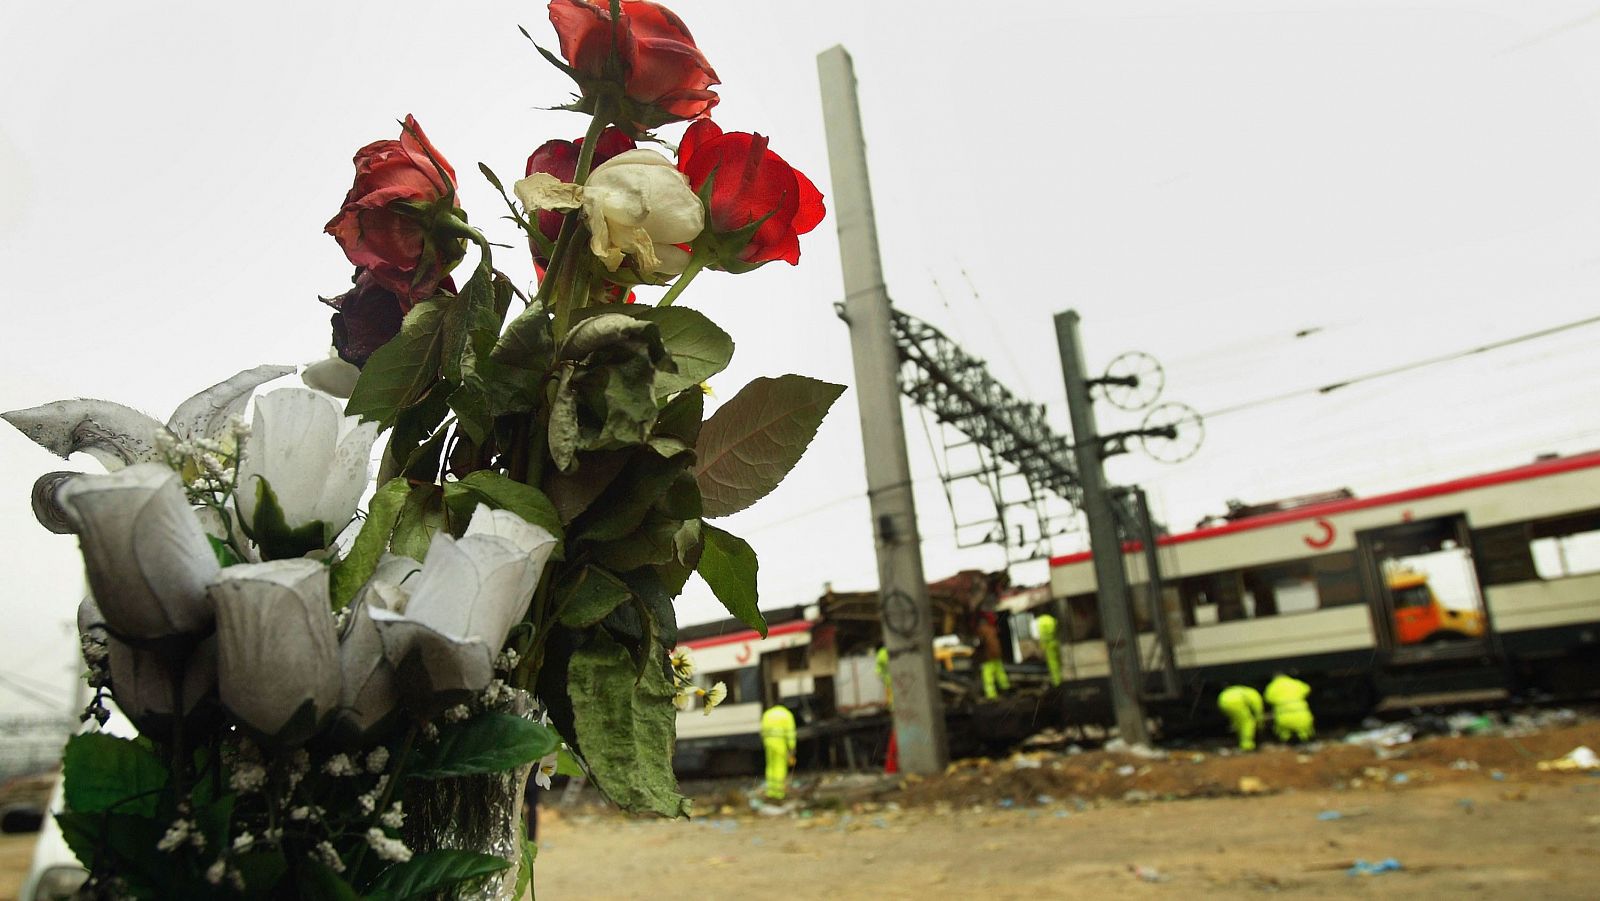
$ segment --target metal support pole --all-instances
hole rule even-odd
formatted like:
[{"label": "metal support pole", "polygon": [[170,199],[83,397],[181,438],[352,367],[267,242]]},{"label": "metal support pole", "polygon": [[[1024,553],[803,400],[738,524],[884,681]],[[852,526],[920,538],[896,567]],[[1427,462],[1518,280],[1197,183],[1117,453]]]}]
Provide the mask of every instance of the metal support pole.
[{"label": "metal support pole", "polygon": [[1069,310],[1054,317],[1080,481],[1097,584],[1098,609],[1108,653],[1110,674],[1109,685],[1119,736],[1129,743],[1148,744],[1149,736],[1140,697],[1141,683],[1138,639],[1132,621],[1117,521],[1106,488],[1101,441],[1096,425],[1078,327],[1079,317],[1075,310]]},{"label": "metal support pole", "polygon": [[845,293],[845,314],[850,330],[870,505],[875,534],[884,631],[893,691],[893,715],[900,768],[909,774],[928,775],[942,771],[948,759],[945,726],[933,660],[931,611],[923,570],[898,385],[898,357],[891,324],[891,307],[882,272],[852,60],[843,47],[836,46],[817,56],[833,187],[832,210],[838,231]]}]

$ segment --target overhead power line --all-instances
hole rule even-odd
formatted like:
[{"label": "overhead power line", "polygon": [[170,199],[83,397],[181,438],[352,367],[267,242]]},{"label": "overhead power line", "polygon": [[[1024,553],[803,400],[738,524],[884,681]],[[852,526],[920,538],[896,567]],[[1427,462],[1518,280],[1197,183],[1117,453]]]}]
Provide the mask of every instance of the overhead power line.
[{"label": "overhead power line", "polygon": [[1600,315],[1438,356],[1426,358],[1355,376],[1321,386],[1304,388],[1252,400],[1214,410],[1203,414],[1204,418],[1209,419],[1311,395],[1326,395],[1357,384],[1401,374],[1436,365],[1453,362],[1475,355],[1508,347],[1600,323]]}]

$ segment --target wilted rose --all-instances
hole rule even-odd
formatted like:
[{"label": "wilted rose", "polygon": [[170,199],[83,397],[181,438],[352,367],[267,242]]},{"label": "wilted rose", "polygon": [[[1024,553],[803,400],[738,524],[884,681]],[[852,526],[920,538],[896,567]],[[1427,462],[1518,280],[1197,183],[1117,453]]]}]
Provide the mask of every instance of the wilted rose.
[{"label": "wilted rose", "polygon": [[[724,131],[710,120],[694,122],[685,132],[678,152],[678,166],[698,193],[708,180],[713,182],[709,200],[709,230],[720,238],[732,238],[734,246],[721,247],[730,258],[723,265],[758,264],[778,259],[797,265],[800,253],[798,236],[814,229],[825,216],[824,198],[812,182],[769,148],[767,138],[757,134]],[[735,235],[758,223],[753,232]]]},{"label": "wilted rose", "polygon": [[[545,142],[529,156],[525,169],[525,177],[543,172],[565,183],[574,182],[578,159],[584,140],[580,138],[574,141],[556,139]],[[596,143],[591,165],[591,171],[617,155],[636,148],[636,143],[618,128],[609,127],[604,130]],[[542,235],[552,244],[558,237],[563,218],[561,213],[541,209],[537,214],[537,224]],[[541,266],[548,266],[548,261],[535,246],[535,262]]]},{"label": "wilted rose", "polygon": [[360,149],[354,159],[356,177],[339,212],[324,229],[337,240],[349,260],[399,297],[404,308],[432,295],[446,274],[460,261],[465,252],[459,234],[439,227],[443,216],[456,216],[454,170],[433,147],[414,119],[407,115],[399,140],[379,140]]},{"label": "wilted rose", "polygon": [[668,9],[647,0],[625,0],[620,5],[622,16],[613,28],[608,1],[593,3],[582,0],[553,0],[549,7],[551,22],[558,34],[562,56],[567,60],[585,95],[579,107],[592,113],[595,94],[620,91],[623,108],[617,118],[638,132],[671,122],[707,116],[720,98],[709,88],[721,82],[680,18]]},{"label": "wilted rose", "polygon": [[591,231],[590,249],[611,272],[621,267],[625,255],[632,257],[638,270],[646,275],[680,273],[688,263],[689,254],[675,246],[693,241],[705,225],[703,207],[684,176],[665,157],[653,150],[635,149],[619,154],[595,169],[583,186],[564,183],[544,172],[517,181],[515,191],[528,209],[554,210],[580,208]]}]

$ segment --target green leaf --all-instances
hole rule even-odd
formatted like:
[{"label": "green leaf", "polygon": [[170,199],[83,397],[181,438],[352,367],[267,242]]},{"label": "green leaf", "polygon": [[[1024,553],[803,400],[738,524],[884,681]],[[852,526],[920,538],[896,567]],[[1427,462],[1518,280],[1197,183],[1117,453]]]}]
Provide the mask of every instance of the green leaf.
[{"label": "green leaf", "polygon": [[595,561],[619,573],[627,572],[642,566],[662,564],[674,559],[676,549],[675,538],[681,526],[681,522],[652,509],[638,529],[625,537],[610,541],[596,542],[587,547]]},{"label": "green leaf", "polygon": [[63,786],[66,809],[76,813],[95,813],[114,809],[118,812],[149,817],[156,814],[158,791],[167,784],[168,769],[144,742],[119,738],[103,733],[75,735],[67,742],[63,757]]},{"label": "green leaf", "polygon": [[661,410],[652,434],[655,439],[670,438],[679,440],[692,447],[696,443],[704,417],[705,395],[700,391],[684,391],[673,397]]},{"label": "green leaf", "polygon": [[746,542],[719,528],[706,524],[702,528],[704,545],[697,570],[719,600],[730,613],[765,637],[767,633],[767,625],[758,607],[758,593],[757,586],[758,562],[756,554]]},{"label": "green leaf", "polygon": [[630,597],[631,593],[627,585],[605,569],[594,566],[585,566],[555,588],[559,599],[558,618],[562,624],[575,628],[594,626]]},{"label": "green leaf", "polygon": [[219,565],[225,568],[242,562],[229,544],[224,540],[213,535],[207,534],[207,538],[214,555]]},{"label": "green leaf", "polygon": [[450,394],[449,405],[452,411],[456,413],[458,422],[462,430],[473,443],[482,444],[493,429],[494,419],[488,396],[475,379],[460,386]]},{"label": "green leaf", "polygon": [[321,550],[331,542],[330,525],[318,520],[306,523],[298,528],[292,528],[287,524],[285,514],[268,480],[264,477],[258,477],[256,484],[257,500],[253,522],[244,523],[246,533],[256,542],[264,559],[271,560],[300,558],[310,552]]},{"label": "green leaf", "polygon": [[485,773],[497,773],[537,760],[554,751],[559,745],[559,735],[548,727],[524,718],[504,713],[484,713],[454,728],[444,730],[438,743],[419,755],[419,762],[408,774],[414,778],[433,779]]},{"label": "green leaf", "polygon": [[519,368],[542,371],[549,367],[554,350],[554,342],[551,332],[551,320],[549,312],[542,303],[536,301],[528,306],[512,320],[493,348],[489,358],[498,363]]},{"label": "green leaf", "polygon": [[510,866],[509,862],[497,856],[462,850],[444,849],[417,854],[407,861],[390,866],[376,878],[369,889],[370,896],[401,901],[440,891],[467,881],[483,878],[505,870]]},{"label": "green leaf", "polygon": [[418,304],[407,314],[399,334],[372,354],[365,365],[345,409],[346,414],[380,422],[382,426],[390,425],[399,411],[409,406],[427,390],[437,378],[443,341],[443,322],[446,309],[455,298],[441,296]]},{"label": "green leaf", "polygon": [[55,815],[63,840],[86,868],[112,871],[127,882],[131,893],[138,897],[175,897],[174,884],[184,876],[171,856],[152,852],[168,825],[145,816],[114,813],[85,813],[69,811]]},{"label": "green leaf", "polygon": [[563,526],[552,502],[537,488],[517,481],[501,473],[491,470],[479,470],[458,481],[446,483],[444,487],[444,500],[452,519],[464,527],[479,503],[491,508],[511,511],[530,523],[544,528],[559,539],[563,534]]},{"label": "green leaf", "polygon": [[499,323],[495,314],[495,304],[492,269],[480,265],[473,273],[446,314],[442,325],[443,343],[440,372],[446,380],[461,383],[465,375],[473,373],[477,358],[488,356],[498,335]]},{"label": "green leaf", "polygon": [[675,460],[662,459],[648,454],[640,454],[581,519],[574,523],[573,534],[587,541],[606,541],[624,538],[638,529],[649,511],[667,493],[689,462],[686,458]]},{"label": "green leaf", "polygon": [[772,491],[798,462],[834,401],[843,393],[845,387],[793,374],[775,378],[757,378],[721,407],[704,423],[697,440],[697,477],[703,498],[703,516],[711,518],[742,511]]},{"label": "green leaf", "polygon": [[381,486],[370,501],[366,519],[348,553],[332,567],[331,589],[333,610],[344,608],[371,576],[385,551],[410,491],[409,483],[403,478],[396,477]]},{"label": "green leaf", "polygon": [[310,901],[358,901],[361,897],[350,884],[329,867],[317,860],[304,860],[299,862],[295,870],[295,881],[298,892],[296,897]]},{"label": "green leaf", "polygon": [[433,536],[446,525],[442,488],[433,484],[417,484],[412,487],[407,495],[396,520],[389,546],[393,553],[420,561],[424,561]]},{"label": "green leaf", "polygon": [[676,710],[672,703],[674,692],[665,675],[661,661],[651,661],[640,677],[627,651],[603,632],[597,632],[588,644],[573,653],[568,670],[568,686],[573,702],[575,731],[579,745],[599,788],[618,805],[629,811],[648,811],[670,817],[687,817],[691,803],[679,793],[671,765],[675,732]]},{"label": "green leaf", "polygon": [[634,307],[627,310],[631,315],[657,324],[662,342],[676,366],[677,371],[657,374],[655,388],[658,396],[670,395],[700,384],[725,369],[734,353],[734,343],[729,335],[702,314],[690,308],[672,306],[668,307]]},{"label": "green leaf", "polygon": [[562,746],[557,753],[557,763],[554,775],[561,775],[571,777],[582,777],[586,772],[568,747]]}]

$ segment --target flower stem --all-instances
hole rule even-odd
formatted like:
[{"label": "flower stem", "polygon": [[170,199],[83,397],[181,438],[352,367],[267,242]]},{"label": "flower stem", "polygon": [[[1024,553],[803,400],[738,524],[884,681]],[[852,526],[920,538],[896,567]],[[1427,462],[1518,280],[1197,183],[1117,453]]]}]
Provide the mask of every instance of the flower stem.
[{"label": "flower stem", "polygon": [[664,307],[672,305],[694,279],[708,264],[708,254],[697,254],[691,261],[688,266],[658,303],[657,307]]}]

